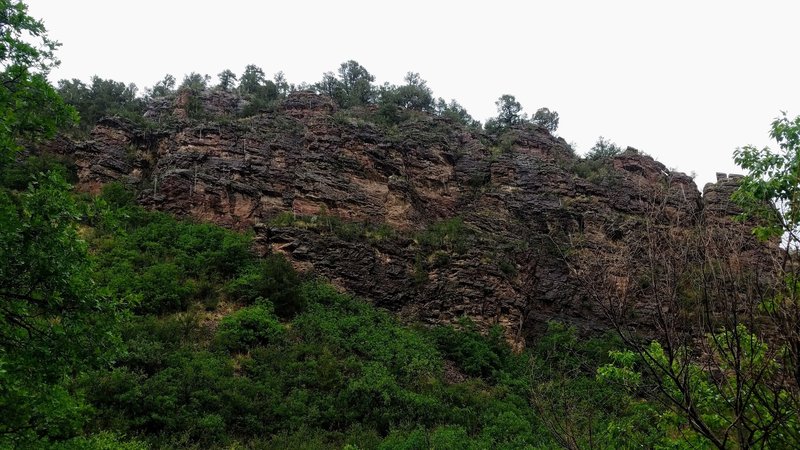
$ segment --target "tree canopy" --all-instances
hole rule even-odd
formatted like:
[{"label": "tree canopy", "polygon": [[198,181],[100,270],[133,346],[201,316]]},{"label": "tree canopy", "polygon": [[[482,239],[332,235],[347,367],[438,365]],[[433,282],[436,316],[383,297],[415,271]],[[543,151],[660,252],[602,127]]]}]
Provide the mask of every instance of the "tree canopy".
[{"label": "tree canopy", "polygon": [[586,158],[592,160],[598,160],[612,158],[622,152],[622,150],[618,145],[602,136],[600,136],[594,145],[586,154]]},{"label": "tree canopy", "polygon": [[736,199],[747,208],[747,214],[763,222],[756,231],[763,238],[775,238],[783,236],[788,239],[787,246],[796,246],[800,241],[800,116],[791,119],[785,114],[774,120],[771,126],[770,135],[777,143],[780,150],[774,151],[767,147],[760,149],[753,146],[745,146],[735,150],[734,159],[737,164],[750,173],[742,179]]},{"label": "tree canopy", "polygon": [[[24,447],[35,441],[63,440],[75,434],[86,420],[86,407],[81,398],[68,389],[66,378],[94,365],[98,360],[111,355],[114,337],[103,324],[115,307],[95,291],[90,277],[91,269],[85,245],[78,235],[76,224],[79,212],[69,192],[69,187],[58,172],[28,174],[27,189],[20,191],[17,185],[0,185],[0,335],[0,447]],[[65,104],[46,78],[47,71],[57,64],[52,52],[58,45],[49,39],[42,22],[29,17],[25,4],[12,0],[0,0],[0,100],[0,171],[14,162],[17,152],[33,142],[51,137],[61,127],[76,120],[76,112]]]},{"label": "tree canopy", "polygon": [[76,118],[74,110],[65,104],[48,81],[46,77],[50,69],[58,64],[53,52],[60,45],[49,38],[42,22],[27,15],[27,6],[19,0],[0,0],[0,164],[8,161],[21,146],[23,141],[33,141],[50,137],[61,127],[73,122]]},{"label": "tree canopy", "polygon": [[78,111],[80,119],[80,128],[86,131],[103,117],[117,114],[128,115],[136,115],[141,114],[144,104],[136,95],[138,90],[135,84],[126,84],[112,80],[93,76],[89,86],[77,79],[59,81],[57,90],[62,99]]},{"label": "tree canopy", "polygon": [[529,119],[527,114],[522,112],[522,106],[515,96],[508,94],[503,94],[495,103],[498,114],[497,116],[488,120],[485,125],[486,132],[492,134],[500,134],[509,129],[527,124],[532,124],[540,126],[552,133],[557,130],[559,123],[559,117],[558,113],[547,108],[541,108],[537,110],[533,117]]},{"label": "tree canopy", "polygon": [[237,80],[237,76],[231,70],[227,69],[218,74],[219,82],[219,87],[224,91],[228,91],[232,89],[236,80]]},{"label": "tree canopy", "polygon": [[147,91],[147,94],[151,97],[162,97],[167,95],[171,93],[175,89],[176,81],[175,77],[170,74],[166,74],[163,79],[158,81],[152,88]]},{"label": "tree canopy", "polygon": [[556,131],[558,127],[559,123],[559,115],[556,111],[552,111],[545,107],[538,109],[530,121],[535,124],[543,127],[552,133]]},{"label": "tree canopy", "polygon": [[376,78],[357,62],[353,60],[350,60],[341,64],[337,72],[338,76],[330,72],[326,72],[323,76],[322,80],[314,85],[314,89],[318,92],[332,97],[340,107],[346,108],[365,105],[374,101],[376,92],[372,84]]}]

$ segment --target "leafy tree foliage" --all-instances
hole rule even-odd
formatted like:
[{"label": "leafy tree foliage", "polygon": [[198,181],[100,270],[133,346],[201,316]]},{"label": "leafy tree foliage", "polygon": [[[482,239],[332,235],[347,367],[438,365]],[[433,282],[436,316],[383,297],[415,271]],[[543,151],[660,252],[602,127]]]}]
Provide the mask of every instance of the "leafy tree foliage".
[{"label": "leafy tree foliage", "polygon": [[22,193],[0,189],[0,250],[0,303],[0,386],[0,444],[14,442],[19,445],[32,439],[61,440],[72,436],[86,420],[86,406],[67,389],[65,376],[110,355],[113,345],[106,334],[113,319],[114,303],[94,290],[86,248],[78,236],[76,223],[79,213],[69,193],[69,188],[57,172],[37,177],[28,190]]},{"label": "leafy tree foliage", "polygon": [[519,125],[527,120],[527,115],[522,112],[522,106],[513,95],[504,94],[495,102],[497,109],[499,115],[495,118],[490,119],[485,123],[485,128],[488,133],[493,134],[499,133],[511,127]]},{"label": "leafy tree foliage", "polygon": [[202,75],[196,72],[192,72],[185,76],[179,88],[187,90],[194,92],[200,92],[206,90],[208,86],[208,82],[210,81],[210,75]]},{"label": "leafy tree foliage", "polygon": [[396,89],[394,101],[398,106],[405,108],[428,112],[432,111],[434,102],[431,89],[427,86],[427,82],[421,78],[418,73],[408,72],[404,79],[406,83]]},{"label": "leafy tree foliage", "polygon": [[327,95],[333,98],[341,108],[347,108],[365,105],[373,102],[376,94],[376,90],[372,85],[375,79],[366,69],[354,60],[349,61],[342,63],[338,70],[338,77],[331,72],[326,72],[321,81],[313,86],[319,93]]},{"label": "leafy tree foliage", "polygon": [[[105,214],[97,226],[106,229],[131,228],[127,232],[109,236],[103,244],[116,249],[112,252],[97,252],[97,265],[102,269],[95,279],[114,297],[126,299],[135,306],[135,310],[144,313],[166,313],[186,310],[191,299],[201,297],[211,306],[217,299],[217,292],[207,292],[202,280],[224,282],[233,278],[250,265],[252,259],[246,238],[207,224],[178,223],[164,214],[146,212],[136,207],[124,207]],[[119,198],[118,188],[104,191],[102,200],[112,198]]]},{"label": "leafy tree foliage", "polygon": [[235,81],[237,80],[237,77],[231,70],[227,69],[218,74],[219,82],[219,88],[226,92],[231,90],[234,86]]},{"label": "leafy tree foliage", "polygon": [[252,348],[278,343],[285,332],[274,313],[271,303],[261,301],[259,305],[244,308],[224,318],[220,323],[216,337],[217,343],[226,350],[232,352],[244,352]]},{"label": "leafy tree foliage", "polygon": [[558,127],[559,119],[558,113],[547,108],[539,108],[529,122],[527,114],[522,112],[522,106],[513,95],[504,94],[495,102],[499,116],[488,120],[485,126],[486,131],[491,134],[499,134],[512,127],[519,126],[529,123],[543,127],[552,133],[556,131]]},{"label": "leafy tree foliage", "polygon": [[468,375],[492,380],[496,380],[504,369],[514,365],[513,357],[507,344],[503,341],[502,332],[499,328],[493,328],[488,338],[482,335],[475,330],[474,324],[467,320],[462,320],[461,329],[457,330],[449,325],[433,329],[432,334],[438,347],[445,357],[453,361]]},{"label": "leafy tree foliage", "polygon": [[737,149],[734,155],[735,162],[750,173],[742,181],[735,198],[746,208],[746,215],[761,220],[761,224],[755,229],[758,235],[766,239],[784,236],[789,247],[795,247],[800,241],[800,160],[800,116],[790,119],[784,114],[772,123],[770,135],[777,143],[780,150],[776,152],[768,148],[759,149],[752,146],[747,146]]},{"label": "leafy tree foliage", "polygon": [[496,104],[498,112],[497,121],[500,126],[504,127],[508,127],[520,124],[527,118],[525,114],[521,113],[522,109],[521,105],[513,95],[504,94],[497,100]]},{"label": "leafy tree foliage", "polygon": [[[643,364],[653,378],[645,381],[657,385],[678,415],[687,418],[695,432],[685,431],[687,440],[691,444],[709,443],[717,448],[794,448],[799,442],[797,411],[791,385],[781,386],[780,367],[786,362],[769,349],[767,344],[749,331],[742,323],[736,329],[719,331],[706,337],[709,341],[708,347],[716,350],[710,357],[714,368],[720,368],[718,373],[708,374],[709,367],[690,356],[692,349],[684,348],[674,354],[656,341],[651,342],[644,354],[647,359]],[[633,368],[638,355],[631,351],[612,353],[614,362],[598,369],[599,374],[634,391],[642,387],[642,374]]]},{"label": "leafy tree foliage", "polygon": [[251,64],[246,67],[240,79],[238,88],[240,93],[254,95],[259,91],[266,82],[264,71],[260,67]]},{"label": "leafy tree foliage", "polygon": [[411,117],[410,111],[417,111],[432,112],[434,108],[434,104],[432,92],[425,81],[416,73],[410,72],[405,77],[406,84],[398,87],[387,83],[379,89],[379,114],[387,123],[398,123],[408,119]]},{"label": "leafy tree foliage", "polygon": [[[76,224],[79,213],[69,194],[69,187],[57,171],[29,178],[29,187],[23,191],[13,185],[0,185],[0,336],[0,447],[44,446],[48,442],[65,440],[77,433],[86,420],[86,404],[68,386],[69,376],[107,356],[113,344],[105,324],[114,308],[94,290],[90,277],[91,271],[85,247],[78,235]],[[2,0],[0,4],[0,120],[0,172],[7,174],[15,155],[25,143],[51,137],[59,128],[72,122],[76,117],[74,110],[66,105],[46,79],[47,71],[56,64],[53,54],[57,44],[48,38],[42,22],[31,18],[23,2]]]},{"label": "leafy tree foliage", "polygon": [[226,290],[232,298],[240,302],[253,303],[260,299],[268,299],[274,306],[275,311],[280,317],[287,318],[292,317],[303,309],[304,303],[299,291],[300,278],[285,258],[277,253],[267,257],[258,264],[251,267],[239,277],[229,283]]},{"label": "leafy tree foliage", "polygon": [[438,98],[435,107],[435,113],[440,116],[447,118],[461,124],[474,131],[479,131],[481,128],[481,124],[470,115],[466,109],[455,100],[451,99],[449,103],[442,98]]},{"label": "leafy tree foliage", "polygon": [[314,87],[317,92],[321,94],[326,95],[334,99],[339,88],[339,82],[333,72],[325,72],[321,81],[315,84]]},{"label": "leafy tree foliage", "polygon": [[[750,146],[737,149],[734,155],[735,162],[749,172],[741,181],[733,197],[742,208],[742,218],[750,220],[755,226],[753,232],[759,239],[771,241],[773,245],[780,241],[780,255],[773,261],[775,277],[779,282],[771,296],[761,299],[758,310],[768,317],[779,339],[769,339],[770,346],[781,345],[777,350],[767,354],[775,359],[773,370],[790,381],[777,384],[779,400],[775,402],[779,407],[788,406],[789,411],[800,411],[800,306],[800,255],[797,250],[800,243],[800,163],[800,116],[791,119],[784,113],[772,122],[770,134],[777,143],[780,150],[760,149]],[[800,435],[796,421],[788,421],[774,407],[769,411],[775,422],[783,426],[781,434],[787,429],[794,430],[792,437],[796,445],[800,445]]]},{"label": "leafy tree foliage", "polygon": [[350,60],[342,63],[338,70],[340,89],[335,98],[344,107],[348,107],[367,104],[372,102],[374,98],[374,90],[371,83],[376,79],[366,69],[354,60]]},{"label": "leafy tree foliage", "polygon": [[558,127],[559,123],[559,114],[555,111],[551,111],[547,108],[539,108],[531,119],[532,123],[543,127],[552,133],[556,131]]},{"label": "leafy tree foliage", "polygon": [[66,102],[77,110],[80,116],[80,129],[87,132],[103,117],[114,115],[136,116],[142,113],[144,103],[136,97],[137,87],[133,84],[126,84],[112,80],[105,80],[93,75],[91,79],[90,87],[77,79],[58,81],[58,93]]},{"label": "leafy tree foliage", "polygon": [[153,87],[146,92],[148,96],[153,98],[158,97],[163,97],[168,95],[174,92],[176,81],[175,77],[170,74],[166,74],[164,78],[156,83]]},{"label": "leafy tree foliage", "polygon": [[621,153],[622,149],[614,143],[600,136],[592,148],[586,153],[586,158],[590,160],[597,160],[613,158]]},{"label": "leafy tree foliage", "polygon": [[204,107],[201,98],[201,94],[207,89],[210,79],[210,75],[202,75],[196,72],[192,72],[185,76],[177,92],[182,94],[179,101],[186,102],[182,105],[185,109],[189,118],[199,118],[204,115]]},{"label": "leafy tree foliage", "polygon": [[239,80],[238,90],[249,102],[243,113],[244,116],[248,116],[271,109],[274,105],[274,103],[279,97],[278,87],[271,81],[266,79],[263,69],[257,66],[251,64],[246,67]]},{"label": "leafy tree foliage", "polygon": [[291,92],[295,90],[295,86],[287,81],[285,75],[283,71],[279,71],[274,75],[273,80],[278,92],[279,96],[284,97],[288,95]]},{"label": "leafy tree foliage", "polygon": [[68,182],[74,182],[77,178],[77,168],[65,157],[58,155],[43,154],[36,156],[30,156],[27,158],[19,158],[12,164],[7,164],[3,167],[0,167],[0,187],[19,192],[25,190],[43,174],[52,172]]},{"label": "leafy tree foliage", "polygon": [[58,64],[52,53],[60,45],[48,37],[43,23],[27,15],[27,6],[19,0],[0,0],[0,164],[5,164],[21,147],[22,141],[32,141],[50,137],[60,128],[75,121],[75,111],[64,103],[46,79],[49,69]]}]

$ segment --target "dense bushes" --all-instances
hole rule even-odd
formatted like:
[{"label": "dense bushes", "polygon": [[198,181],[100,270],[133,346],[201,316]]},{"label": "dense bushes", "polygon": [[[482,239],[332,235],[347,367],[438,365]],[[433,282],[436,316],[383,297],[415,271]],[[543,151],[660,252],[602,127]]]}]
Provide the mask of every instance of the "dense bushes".
[{"label": "dense bushes", "polygon": [[84,133],[88,133],[95,124],[103,117],[115,115],[134,117],[140,116],[144,111],[145,105],[141,98],[136,97],[137,87],[133,84],[126,84],[109,79],[104,79],[93,75],[88,86],[78,79],[66,80],[59,80],[58,85],[58,92],[65,102],[75,108],[80,115],[80,122],[78,129]]},{"label": "dense bushes", "polygon": [[249,248],[251,239],[212,225],[177,221],[162,213],[151,212],[129,205],[132,198],[122,187],[111,185],[90,209],[90,215],[94,218],[95,232],[94,241],[96,262],[100,270],[97,279],[110,295],[128,300],[136,311],[144,313],[166,313],[186,310],[191,301],[201,299],[209,306],[213,306],[214,301],[219,294],[212,284],[221,284],[251,269],[257,263]]},{"label": "dense bushes", "polygon": [[216,337],[217,342],[221,347],[230,352],[243,352],[256,347],[277,343],[283,336],[285,330],[273,313],[271,304],[260,304],[239,310],[222,319],[217,330]]},{"label": "dense bushes", "polygon": [[502,331],[498,328],[493,328],[489,337],[484,336],[475,331],[473,324],[468,321],[462,321],[462,329],[458,330],[450,326],[444,326],[433,329],[431,333],[438,347],[444,356],[455,362],[467,375],[487,379],[497,379],[500,371],[514,367],[514,356],[502,337]]},{"label": "dense bushes", "polygon": [[273,254],[266,257],[261,261],[248,267],[240,276],[230,281],[226,286],[226,291],[231,298],[239,302],[252,303],[260,299],[268,299],[274,307],[276,314],[281,317],[286,318],[292,317],[303,309],[304,301],[299,292],[300,277],[285,258],[278,254]]}]

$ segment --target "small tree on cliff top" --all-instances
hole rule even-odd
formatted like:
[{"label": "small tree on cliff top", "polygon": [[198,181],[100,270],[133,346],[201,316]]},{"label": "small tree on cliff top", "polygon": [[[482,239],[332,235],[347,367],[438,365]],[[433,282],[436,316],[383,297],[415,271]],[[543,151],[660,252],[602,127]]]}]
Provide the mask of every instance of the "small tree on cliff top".
[{"label": "small tree on cliff top", "polygon": [[513,95],[506,94],[501,96],[495,103],[497,107],[498,113],[497,120],[498,124],[504,127],[508,127],[519,124],[527,119],[527,115],[521,112],[523,108]]},{"label": "small tree on cliff top", "polygon": [[530,121],[535,124],[543,127],[552,133],[556,131],[558,127],[559,123],[559,115],[556,111],[552,111],[545,107],[538,109]]},{"label": "small tree on cliff top", "polygon": [[602,136],[600,136],[592,148],[586,153],[586,158],[592,160],[598,160],[612,158],[620,154],[622,150],[618,145]]},{"label": "small tree on cliff top", "polygon": [[234,84],[237,79],[237,76],[231,70],[227,69],[218,74],[219,82],[219,87],[224,91],[229,91],[233,88]]}]

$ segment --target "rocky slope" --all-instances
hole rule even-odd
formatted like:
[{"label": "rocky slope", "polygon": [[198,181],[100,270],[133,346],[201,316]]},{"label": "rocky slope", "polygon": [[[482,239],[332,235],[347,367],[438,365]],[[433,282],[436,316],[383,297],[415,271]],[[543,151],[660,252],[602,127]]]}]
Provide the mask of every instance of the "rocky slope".
[{"label": "rocky slope", "polygon": [[[254,229],[263,251],[282,251],[300,267],[326,277],[337,285],[414,320],[448,323],[466,315],[481,325],[501,324],[519,343],[553,319],[566,320],[587,329],[603,328],[604,311],[588,294],[592,283],[581,275],[580,265],[598,261],[613,262],[618,254],[636,258],[636,246],[656,222],[677,230],[691,230],[711,223],[733,236],[747,235],[747,227],[730,220],[737,211],[728,200],[736,181],[727,179],[705,187],[703,197],[689,176],[667,170],[663,165],[631,148],[608,162],[585,161],[575,157],[565,141],[535,127],[513,130],[498,139],[477,135],[443,118],[418,113],[399,125],[377,125],[372,110],[338,111],[330,99],[308,92],[291,94],[276,111],[245,119],[186,120],[179,100],[148,115],[163,125],[148,128],[112,118],[99,122],[88,141],[60,144],[77,159],[81,190],[96,191],[105,183],[119,181],[139,188],[139,202],[154,208],[243,230]],[[225,105],[214,107],[217,115],[225,113]],[[223,99],[232,109],[236,103]]]}]

